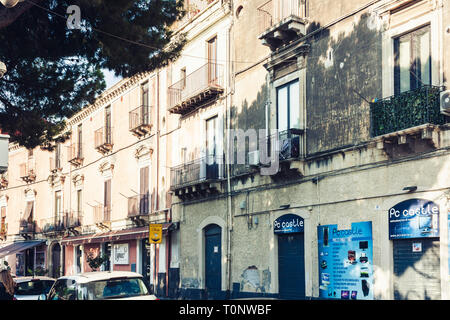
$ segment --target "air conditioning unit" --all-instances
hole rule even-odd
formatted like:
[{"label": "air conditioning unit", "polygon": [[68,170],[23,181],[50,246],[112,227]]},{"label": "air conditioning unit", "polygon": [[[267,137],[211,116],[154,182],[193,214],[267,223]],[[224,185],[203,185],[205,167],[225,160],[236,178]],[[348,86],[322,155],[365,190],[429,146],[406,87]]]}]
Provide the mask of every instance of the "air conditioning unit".
[{"label": "air conditioning unit", "polygon": [[450,90],[445,91],[441,92],[440,97],[440,107],[441,113],[446,115],[450,116]]},{"label": "air conditioning unit", "polygon": [[254,151],[252,151],[248,153],[249,165],[252,166],[259,166],[260,164],[260,155],[258,150]]},{"label": "air conditioning unit", "polygon": [[299,136],[295,136],[291,138],[282,139],[279,146],[280,150],[279,156],[281,161],[290,159],[297,158],[300,156],[300,141]]}]

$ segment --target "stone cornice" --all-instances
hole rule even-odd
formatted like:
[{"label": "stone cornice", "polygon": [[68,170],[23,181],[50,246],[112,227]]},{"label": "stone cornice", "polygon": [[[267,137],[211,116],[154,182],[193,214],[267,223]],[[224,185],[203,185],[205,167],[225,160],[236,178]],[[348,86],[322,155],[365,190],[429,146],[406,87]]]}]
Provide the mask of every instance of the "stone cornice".
[{"label": "stone cornice", "polygon": [[67,125],[68,127],[77,123],[78,123],[99,108],[109,103],[116,98],[120,96],[135,85],[156,71],[148,71],[146,72],[140,73],[130,78],[124,79],[109,89],[104,92],[98,97],[94,103],[85,107],[79,112],[67,120]]}]

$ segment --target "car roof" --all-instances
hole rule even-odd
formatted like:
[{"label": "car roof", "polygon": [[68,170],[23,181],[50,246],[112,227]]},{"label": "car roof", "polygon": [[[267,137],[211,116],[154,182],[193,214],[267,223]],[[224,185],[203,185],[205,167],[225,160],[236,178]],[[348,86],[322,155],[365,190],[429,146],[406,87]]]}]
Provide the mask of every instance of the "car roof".
[{"label": "car roof", "polygon": [[58,280],[63,279],[74,280],[78,283],[85,283],[97,281],[107,280],[117,278],[135,278],[137,277],[142,278],[141,274],[133,272],[119,271],[98,271],[96,272],[88,272],[69,276],[65,276],[58,278]]},{"label": "car roof", "polygon": [[56,279],[44,276],[37,276],[33,277],[31,276],[27,276],[25,277],[17,277],[13,278],[15,282],[22,283],[22,282],[26,282],[30,281],[34,279],[40,280],[44,280],[55,281]]}]

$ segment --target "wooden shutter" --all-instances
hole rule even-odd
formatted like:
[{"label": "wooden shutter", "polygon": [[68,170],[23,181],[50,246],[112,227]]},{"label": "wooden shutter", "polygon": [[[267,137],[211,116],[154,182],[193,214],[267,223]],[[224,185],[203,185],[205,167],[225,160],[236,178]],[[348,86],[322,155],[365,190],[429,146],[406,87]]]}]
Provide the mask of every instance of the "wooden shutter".
[{"label": "wooden shutter", "polygon": [[5,218],[6,216],[6,207],[1,207],[1,218]]},{"label": "wooden shutter", "polygon": [[111,180],[106,180],[104,183],[104,219],[109,221],[111,209]]}]

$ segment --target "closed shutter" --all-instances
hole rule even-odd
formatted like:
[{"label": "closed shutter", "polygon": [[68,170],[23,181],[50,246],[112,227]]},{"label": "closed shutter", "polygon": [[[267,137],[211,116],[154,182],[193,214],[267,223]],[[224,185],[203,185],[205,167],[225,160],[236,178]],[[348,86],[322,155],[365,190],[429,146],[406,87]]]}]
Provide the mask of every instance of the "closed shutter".
[{"label": "closed shutter", "polygon": [[28,221],[30,219],[32,219],[33,203],[32,201],[28,201],[26,207],[25,212],[23,218],[23,220]]},{"label": "closed shutter", "polygon": [[[400,300],[426,300],[428,299],[437,300],[441,299],[440,258],[440,244],[439,239],[408,239],[404,240],[394,240],[394,298]],[[413,243],[420,243],[422,248],[420,252],[413,252]]]}]

